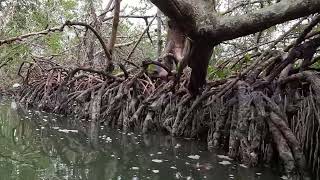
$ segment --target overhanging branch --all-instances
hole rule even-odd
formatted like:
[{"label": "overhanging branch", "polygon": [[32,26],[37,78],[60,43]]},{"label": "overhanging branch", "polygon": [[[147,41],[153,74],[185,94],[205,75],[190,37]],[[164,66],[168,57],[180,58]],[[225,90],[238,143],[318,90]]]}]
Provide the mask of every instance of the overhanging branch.
[{"label": "overhanging branch", "polygon": [[275,25],[303,17],[320,12],[320,0],[283,0],[277,3],[248,14],[237,16],[219,16],[212,11],[210,11],[210,1],[202,0],[149,0],[154,4],[168,17],[172,20],[179,22],[185,22],[180,24],[181,26],[185,26],[185,24],[197,26],[192,28],[192,31],[188,31],[196,35],[203,35],[215,42],[218,43],[225,41],[252,34],[269,28]]},{"label": "overhanging branch", "polygon": [[216,42],[220,42],[237,38],[255,33],[264,30],[273,26],[279,24],[302,17],[310,15],[316,13],[320,12],[320,0],[284,0],[280,2],[252,13],[240,16],[221,17],[217,19],[217,24],[213,25],[214,24],[203,26],[205,27],[199,27],[199,31],[205,32],[207,36]]}]

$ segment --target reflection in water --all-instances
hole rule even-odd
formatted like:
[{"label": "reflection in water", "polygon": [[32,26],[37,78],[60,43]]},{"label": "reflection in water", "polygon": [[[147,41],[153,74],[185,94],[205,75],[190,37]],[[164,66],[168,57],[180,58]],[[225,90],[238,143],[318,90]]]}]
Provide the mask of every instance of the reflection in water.
[{"label": "reflection in water", "polygon": [[[169,136],[159,135],[142,135],[134,133],[123,133],[119,131],[115,131],[98,126],[93,126],[84,122],[79,123],[79,120],[68,119],[59,115],[47,114],[42,112],[26,110],[20,108],[14,102],[6,101],[2,101],[0,108],[0,180],[6,180],[17,179],[21,180],[50,179],[54,180],[63,179],[73,180],[84,179],[92,180],[115,179],[157,179],[161,180],[178,179],[240,179],[251,180],[256,179],[273,180],[280,179],[278,175],[272,174],[271,169],[249,169],[235,163],[227,157],[214,155],[206,150],[206,145],[199,142],[189,141],[181,139],[176,139]],[[229,162],[223,166],[223,162]]]}]

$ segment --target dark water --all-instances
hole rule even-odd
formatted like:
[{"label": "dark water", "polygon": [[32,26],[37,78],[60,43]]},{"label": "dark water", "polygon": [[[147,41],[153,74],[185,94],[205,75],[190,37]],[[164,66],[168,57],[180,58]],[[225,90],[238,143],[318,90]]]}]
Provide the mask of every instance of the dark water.
[{"label": "dark water", "polygon": [[[244,167],[231,160],[227,159],[207,150],[206,145],[200,142],[181,139],[175,139],[169,136],[159,135],[142,135],[135,133],[123,133],[119,131],[107,129],[99,126],[98,129],[91,130],[78,121],[55,115],[37,111],[25,110],[17,107],[16,103],[6,100],[2,100],[0,107],[0,180],[30,180],[41,179],[60,180],[64,179],[73,180],[85,179],[92,180],[125,179],[154,179],[159,180],[182,179],[207,179],[222,180],[226,179],[249,180],[259,179],[264,180],[276,180],[281,178],[268,168],[258,169],[252,169]],[[65,129],[78,131],[67,131]],[[225,165],[220,164],[222,161]]]}]

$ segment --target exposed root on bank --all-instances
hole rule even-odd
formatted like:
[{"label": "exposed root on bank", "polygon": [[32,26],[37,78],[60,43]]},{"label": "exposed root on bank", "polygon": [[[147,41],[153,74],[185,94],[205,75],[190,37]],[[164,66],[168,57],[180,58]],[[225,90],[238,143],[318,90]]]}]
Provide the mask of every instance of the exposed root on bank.
[{"label": "exposed root on bank", "polygon": [[[320,160],[320,77],[317,69],[310,68],[319,58],[306,57],[310,50],[313,50],[320,46],[320,36],[318,35],[303,43],[299,39],[286,55],[281,52],[268,51],[263,53],[241,72],[223,80],[218,80],[208,83],[203,92],[197,96],[193,96],[188,93],[187,86],[190,74],[186,73],[180,79],[180,85],[176,87],[174,81],[175,74],[170,72],[166,80],[154,77],[147,71],[150,61],[144,61],[141,67],[129,72],[123,66],[119,68],[124,72],[119,75],[112,75],[107,72],[88,68],[82,68],[69,69],[48,63],[42,62],[36,66],[21,67],[19,73],[24,79],[25,83],[19,94],[20,102],[26,106],[30,106],[51,112],[71,115],[94,122],[92,124],[101,123],[116,128],[120,128],[126,131],[137,130],[147,133],[153,131],[164,131],[176,136],[207,139],[208,146],[212,148],[224,148],[230,157],[238,160],[250,166],[255,166],[260,162],[270,162],[276,158],[280,159],[287,174],[298,173],[306,177],[308,173],[307,167],[311,167],[314,175],[319,177]],[[299,68],[293,68],[298,59],[304,59]]]}]

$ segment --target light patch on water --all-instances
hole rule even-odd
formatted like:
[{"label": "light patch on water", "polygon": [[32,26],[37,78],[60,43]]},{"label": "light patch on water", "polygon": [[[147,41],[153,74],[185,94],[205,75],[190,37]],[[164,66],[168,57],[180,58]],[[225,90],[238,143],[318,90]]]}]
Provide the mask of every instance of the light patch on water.
[{"label": "light patch on water", "polygon": [[224,161],[219,162],[219,164],[224,165],[228,165],[233,164],[229,161],[224,160]]},{"label": "light patch on water", "polygon": [[164,160],[156,159],[152,159],[152,162],[158,163],[162,163],[163,161]]},{"label": "light patch on water", "polygon": [[287,176],[283,175],[284,176],[279,177],[284,180],[288,180],[289,178]]},{"label": "light patch on water", "polygon": [[155,155],[154,154],[150,154],[151,157]]},{"label": "light patch on water", "polygon": [[178,169],[174,166],[169,167],[172,169]]},{"label": "light patch on water", "polygon": [[199,155],[189,155],[188,158],[197,160],[201,157]]},{"label": "light patch on water", "polygon": [[52,127],[52,129],[56,129],[55,130],[59,129],[59,127]]},{"label": "light patch on water", "polygon": [[227,156],[223,155],[217,155],[217,157],[221,159],[225,159],[230,161],[234,160],[233,159]]},{"label": "light patch on water", "polygon": [[256,175],[261,176],[263,174],[261,173],[256,173]]},{"label": "light patch on water", "polygon": [[157,152],[158,155],[161,155],[163,153],[161,152]]}]

